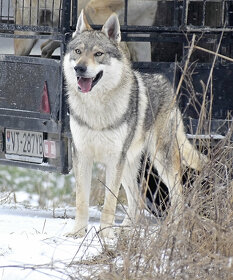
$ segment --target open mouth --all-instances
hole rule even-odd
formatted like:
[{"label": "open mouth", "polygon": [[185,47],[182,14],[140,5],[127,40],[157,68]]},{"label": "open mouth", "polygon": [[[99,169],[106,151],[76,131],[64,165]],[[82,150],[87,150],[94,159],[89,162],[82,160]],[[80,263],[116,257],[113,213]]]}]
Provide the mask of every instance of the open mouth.
[{"label": "open mouth", "polygon": [[78,85],[79,90],[80,90],[84,93],[86,93],[92,90],[92,89],[98,82],[102,77],[103,75],[103,71],[101,71],[93,78],[77,77]]}]

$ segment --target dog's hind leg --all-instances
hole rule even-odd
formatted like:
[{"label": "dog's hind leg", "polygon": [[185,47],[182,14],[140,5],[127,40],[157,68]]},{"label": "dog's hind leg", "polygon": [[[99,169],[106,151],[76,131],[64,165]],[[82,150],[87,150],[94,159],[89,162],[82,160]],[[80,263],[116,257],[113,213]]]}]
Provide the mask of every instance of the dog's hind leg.
[{"label": "dog's hind leg", "polygon": [[181,179],[180,161],[179,156],[175,155],[173,156],[175,157],[167,157],[167,155],[162,153],[158,152],[158,154],[156,157],[156,161],[155,159],[154,164],[157,169],[160,176],[167,187],[168,187],[171,204],[170,214],[171,212],[177,220],[178,216],[179,217],[182,212],[183,206],[184,206],[183,197],[183,193]]},{"label": "dog's hind leg", "polygon": [[157,170],[159,175],[164,183],[168,187],[171,204],[169,213],[173,214],[176,220],[181,215],[183,208],[184,204],[183,199],[182,178],[181,161],[181,157],[180,152],[178,146],[177,139],[172,135],[162,135],[163,133],[161,130],[161,136],[160,141],[155,141],[157,142],[152,144],[154,145],[150,145],[150,159],[154,166]]},{"label": "dog's hind leg", "polygon": [[[15,55],[24,56],[28,56],[30,53],[34,45],[36,44],[37,40],[38,39],[32,39],[18,38],[14,38],[14,51]],[[27,32],[19,31],[15,31],[14,34],[17,35],[35,35],[35,33],[33,32]]]},{"label": "dog's hind leg", "polygon": [[[32,4],[31,1],[33,0],[29,0],[21,1],[17,0],[13,1],[15,12],[15,24],[24,26],[27,25],[36,25],[37,21],[37,14],[35,9],[28,7],[35,5],[34,0]],[[14,51],[15,55],[24,56],[28,56],[30,53],[33,47],[36,43],[38,39],[32,38],[28,39],[22,38],[14,38]],[[37,33],[30,31],[21,31],[15,30],[14,33],[16,36],[19,35],[34,35]]]}]

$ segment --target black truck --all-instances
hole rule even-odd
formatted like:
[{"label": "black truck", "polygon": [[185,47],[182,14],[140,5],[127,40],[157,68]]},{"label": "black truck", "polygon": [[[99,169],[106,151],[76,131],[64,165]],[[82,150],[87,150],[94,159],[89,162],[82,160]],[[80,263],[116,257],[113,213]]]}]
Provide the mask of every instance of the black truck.
[{"label": "black truck", "polygon": [[[56,12],[60,16],[55,24],[46,25],[42,20],[36,23],[29,22],[15,22],[17,3],[21,2],[21,9],[25,8],[25,13],[31,14],[33,1],[24,1],[31,4],[27,7],[23,0],[0,0],[0,64],[0,164],[19,166],[67,174],[72,167],[71,154],[71,136],[69,128],[69,111],[66,101],[64,81],[62,71],[62,64],[67,42],[76,25],[78,12],[78,0],[61,0]],[[233,96],[233,0],[148,0],[158,2],[153,26],[133,26],[126,23],[129,11],[128,0],[124,0],[124,21],[121,27],[123,41],[147,41],[151,42],[152,62],[133,62],[133,66],[140,71],[155,72],[161,72],[168,76],[176,87],[179,83],[182,74],[193,34],[196,35],[195,47],[189,62],[189,73],[183,81],[179,90],[179,102],[182,109],[187,130],[189,137],[206,137],[215,141],[224,138],[232,124]],[[35,39],[56,40],[60,48],[57,54],[49,58],[41,58],[39,54],[24,56],[19,56],[2,52],[4,40],[21,39]],[[199,115],[204,100],[209,115],[201,129],[199,127],[200,122]],[[36,11],[46,17],[53,18],[54,12],[45,9]],[[55,9],[54,0],[42,0],[48,3]],[[92,28],[100,28],[94,24]]]}]

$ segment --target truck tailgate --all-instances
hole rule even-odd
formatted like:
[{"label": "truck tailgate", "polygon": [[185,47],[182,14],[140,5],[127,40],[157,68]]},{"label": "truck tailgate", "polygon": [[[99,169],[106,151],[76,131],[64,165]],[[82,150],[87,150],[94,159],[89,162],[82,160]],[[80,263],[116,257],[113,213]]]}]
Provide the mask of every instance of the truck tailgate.
[{"label": "truck tailgate", "polygon": [[45,59],[33,57],[19,57],[7,55],[0,55],[0,110],[13,110],[16,115],[18,110],[22,116],[23,111],[32,112],[44,113],[42,109],[42,103],[43,95],[46,91],[48,97],[48,101],[50,106],[51,114],[53,117],[57,116],[57,112],[59,109],[59,104],[61,89],[61,72],[60,61],[49,59]]}]

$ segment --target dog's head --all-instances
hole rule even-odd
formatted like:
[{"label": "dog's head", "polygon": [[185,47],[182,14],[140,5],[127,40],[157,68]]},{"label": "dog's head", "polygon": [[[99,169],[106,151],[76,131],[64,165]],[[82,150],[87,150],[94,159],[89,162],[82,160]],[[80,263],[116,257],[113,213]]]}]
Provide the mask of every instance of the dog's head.
[{"label": "dog's head", "polygon": [[121,61],[122,59],[123,53],[119,45],[121,39],[120,26],[118,18],[116,14],[112,14],[105,23],[100,31],[94,31],[88,23],[83,11],[82,11],[78,19],[76,29],[68,46],[67,54],[66,54],[64,62],[64,69],[66,77],[72,85],[75,82],[79,92],[86,93],[93,92],[93,89],[97,89],[101,87],[109,87],[110,90],[117,81],[119,76],[117,72],[122,71]]}]

